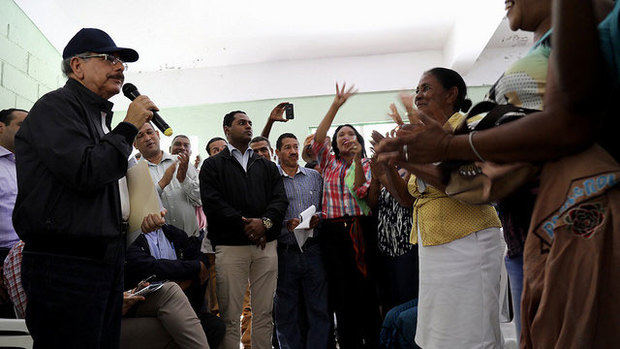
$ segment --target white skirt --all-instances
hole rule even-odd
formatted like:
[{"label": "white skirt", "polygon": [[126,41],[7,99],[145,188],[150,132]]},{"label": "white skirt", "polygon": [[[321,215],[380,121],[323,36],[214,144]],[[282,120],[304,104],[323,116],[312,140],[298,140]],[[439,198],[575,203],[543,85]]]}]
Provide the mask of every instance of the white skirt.
[{"label": "white skirt", "polygon": [[[499,302],[500,274],[503,250],[501,242],[501,232],[499,228],[488,228],[451,242],[436,246],[419,246],[419,293],[417,323],[415,342],[422,348],[501,348],[503,342],[500,329],[499,314]],[[421,241],[418,230],[418,241]]]}]

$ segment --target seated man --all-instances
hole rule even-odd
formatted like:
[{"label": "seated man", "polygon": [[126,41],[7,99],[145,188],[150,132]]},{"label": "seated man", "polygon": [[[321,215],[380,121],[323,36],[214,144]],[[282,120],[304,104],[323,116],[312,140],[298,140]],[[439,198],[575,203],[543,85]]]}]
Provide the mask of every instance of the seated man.
[{"label": "seated man", "polygon": [[[207,339],[200,321],[183,292],[177,284],[171,282],[164,284],[162,288],[145,297],[132,296],[130,292],[124,292],[122,315],[120,348],[147,348],[151,349],[162,348],[208,348]],[[10,251],[4,264],[3,279],[14,307],[17,318],[21,319],[25,318],[25,310],[27,303],[27,299],[21,284],[21,270],[22,252],[24,243],[20,240]]]},{"label": "seated man", "polygon": [[199,317],[211,346],[216,348],[223,337],[225,329],[223,322],[217,317],[203,309],[204,297],[209,264],[205,254],[200,252],[201,240],[196,237],[188,237],[185,232],[171,225],[165,224],[161,229],[145,234],[140,234],[127,250],[125,269],[125,285],[130,286],[137,285],[139,281],[155,275],[154,280],[169,280],[177,282],[185,292],[194,310]]},{"label": "seated man", "polygon": [[182,290],[175,282],[167,282],[158,290],[145,296],[133,296],[130,290],[124,293],[121,328],[121,335],[120,348],[146,348],[150,349],[163,348],[193,348],[200,349],[209,348],[206,336],[200,321]]}]

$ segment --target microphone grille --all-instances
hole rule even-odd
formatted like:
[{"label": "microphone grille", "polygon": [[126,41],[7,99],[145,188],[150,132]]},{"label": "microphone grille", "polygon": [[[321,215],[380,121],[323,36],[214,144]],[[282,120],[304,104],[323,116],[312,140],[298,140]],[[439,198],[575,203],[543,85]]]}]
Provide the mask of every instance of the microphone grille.
[{"label": "microphone grille", "polygon": [[123,94],[128,98],[131,100],[135,99],[139,94],[140,93],[134,93],[137,92],[137,87],[134,85],[130,83],[127,83],[123,85],[122,90]]}]

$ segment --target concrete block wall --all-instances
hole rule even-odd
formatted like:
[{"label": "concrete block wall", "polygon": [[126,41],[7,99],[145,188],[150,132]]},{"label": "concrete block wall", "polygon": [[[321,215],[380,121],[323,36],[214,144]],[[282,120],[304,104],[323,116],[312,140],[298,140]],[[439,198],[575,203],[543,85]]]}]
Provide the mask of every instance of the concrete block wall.
[{"label": "concrete block wall", "polygon": [[60,87],[65,82],[60,69],[62,59],[60,54],[25,14],[13,0],[0,0],[0,110],[13,107],[29,110],[37,99],[46,93]]}]

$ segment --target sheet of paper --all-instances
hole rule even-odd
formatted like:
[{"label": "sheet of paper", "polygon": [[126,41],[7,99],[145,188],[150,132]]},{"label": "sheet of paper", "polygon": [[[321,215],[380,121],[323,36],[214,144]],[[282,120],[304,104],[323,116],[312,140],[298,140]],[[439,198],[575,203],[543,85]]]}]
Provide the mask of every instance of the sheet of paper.
[{"label": "sheet of paper", "polygon": [[149,171],[148,166],[144,160],[140,160],[137,164],[128,169],[126,176],[130,200],[129,234],[128,239],[128,245],[139,235],[143,218],[149,213],[160,213],[160,203],[158,195],[156,191]]},{"label": "sheet of paper", "polygon": [[300,249],[303,251],[303,246],[306,241],[309,237],[313,237],[314,229],[310,229],[310,222],[312,217],[316,212],[316,206],[312,205],[300,214],[300,219],[301,221],[299,225],[295,228],[294,233],[297,242]]},{"label": "sheet of paper", "polygon": [[309,229],[310,227],[310,222],[312,217],[316,212],[316,206],[312,205],[309,207],[300,214],[300,218],[301,222],[300,223],[296,228],[296,230],[299,229]]}]

